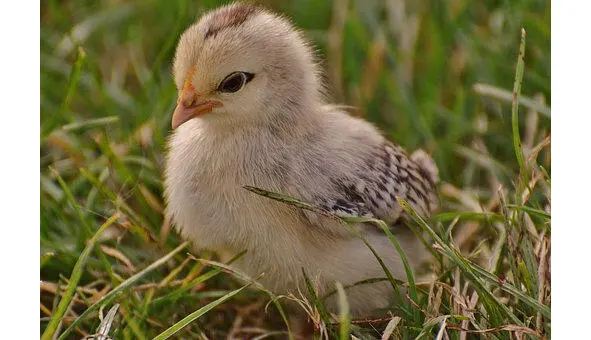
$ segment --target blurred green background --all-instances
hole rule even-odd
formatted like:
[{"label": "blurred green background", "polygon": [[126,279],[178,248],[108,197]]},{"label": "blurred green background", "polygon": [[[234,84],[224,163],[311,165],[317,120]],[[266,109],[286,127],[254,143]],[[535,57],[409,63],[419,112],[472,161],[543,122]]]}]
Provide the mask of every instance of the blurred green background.
[{"label": "blurred green background", "polygon": [[[483,134],[491,152],[500,159],[511,157],[510,139],[504,138],[509,126],[509,106],[488,101],[471,91],[474,83],[484,83],[511,90],[521,26],[527,30],[528,37],[524,94],[543,94],[549,104],[550,97],[550,1],[411,1],[393,0],[335,1],[298,0],[294,1],[260,1],[264,4],[289,16],[314,42],[322,59],[326,61],[327,77],[335,102],[358,106],[366,118],[374,122],[391,137],[410,148],[425,146],[435,156],[445,180],[460,184],[463,165],[457,155],[449,154],[456,144],[465,144],[473,134]],[[163,138],[167,133],[175,93],[171,79],[170,64],[179,34],[205,10],[216,7],[220,1],[45,1],[42,5],[41,30],[42,137],[46,137],[55,129],[79,119],[118,116],[119,122],[109,130],[115,139],[124,138],[144,124],[150,124],[154,135],[152,142],[161,149]],[[62,110],[70,71],[76,57],[77,43],[87,52],[76,93]],[[489,121],[485,131],[479,128],[479,120]]]},{"label": "blurred green background", "polygon": [[[170,118],[177,96],[171,74],[171,60],[180,34],[202,13],[227,1],[145,1],[69,1],[47,0],[41,2],[41,207],[41,302],[50,311],[55,304],[55,284],[67,278],[89,235],[116,210],[124,210],[126,217],[119,228],[104,235],[104,249],[91,257],[80,284],[111,287],[172,249],[179,241],[162,215],[162,176],[166,138],[170,131]],[[512,174],[518,170],[512,141],[510,100],[495,98],[512,90],[521,26],[528,32],[522,95],[550,107],[550,2],[543,0],[430,1],[378,0],[310,0],[276,1],[258,1],[290,18],[317,46],[334,102],[357,106],[356,114],[374,122],[388,137],[409,149],[424,148],[435,157],[444,182],[482,199],[494,197],[495,185],[513,186]],[[187,297],[182,305],[158,305],[157,312],[140,298],[132,299],[121,309],[130,313],[135,308],[141,311],[130,334],[149,332],[150,327],[162,328],[178,318],[212,295]],[[531,148],[550,131],[549,108],[548,113],[520,120],[525,149]],[[221,279],[210,284],[214,291],[236,284]],[[156,282],[166,276],[172,267],[151,276]],[[444,209],[454,210],[459,204],[444,199]],[[46,324],[47,312],[41,309],[42,329]],[[498,182],[491,183],[488,172],[496,173]],[[542,162],[549,172],[549,152]],[[208,322],[227,323],[222,313],[218,320]],[[96,326],[96,317],[87,327]]]}]

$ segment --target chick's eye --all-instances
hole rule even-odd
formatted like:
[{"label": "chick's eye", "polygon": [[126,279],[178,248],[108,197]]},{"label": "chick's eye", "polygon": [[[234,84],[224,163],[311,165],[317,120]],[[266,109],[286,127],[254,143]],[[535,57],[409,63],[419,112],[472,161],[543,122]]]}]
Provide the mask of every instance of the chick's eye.
[{"label": "chick's eye", "polygon": [[244,85],[252,80],[255,74],[244,72],[233,72],[224,79],[220,84],[218,88],[219,92],[232,93],[239,91]]}]

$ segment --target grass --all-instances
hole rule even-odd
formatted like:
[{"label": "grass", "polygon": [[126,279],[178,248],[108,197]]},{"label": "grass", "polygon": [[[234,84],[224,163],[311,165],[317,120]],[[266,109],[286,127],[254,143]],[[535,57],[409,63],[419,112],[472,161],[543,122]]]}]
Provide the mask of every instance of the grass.
[{"label": "grass", "polygon": [[[434,156],[441,173],[442,211],[427,222],[415,216],[415,229],[432,237],[432,281],[419,278],[402,283],[390,277],[392,284],[410,288],[400,290],[400,303],[379,320],[350,319],[345,287],[334,286],[342,312],[331,316],[322,309],[321,300],[299,302],[316,325],[316,335],[338,338],[411,338],[466,339],[480,336],[495,339],[551,337],[550,294],[551,215],[550,210],[550,2],[534,0],[510,1],[358,1],[268,0],[262,2],[288,15],[317,45],[336,102],[357,106],[357,114],[377,124],[388,137],[411,150],[421,146]],[[98,333],[121,339],[166,338],[173,335],[185,338],[285,338],[290,332],[286,325],[289,312],[280,306],[296,296],[277,297],[225,264],[215,262],[215,254],[189,249],[163,217],[162,176],[166,138],[176,95],[169,66],[179,34],[203,11],[218,5],[219,1],[48,1],[41,2],[41,192],[40,321],[43,338],[78,338]],[[259,193],[313,210],[307,203],[250,188]]]}]

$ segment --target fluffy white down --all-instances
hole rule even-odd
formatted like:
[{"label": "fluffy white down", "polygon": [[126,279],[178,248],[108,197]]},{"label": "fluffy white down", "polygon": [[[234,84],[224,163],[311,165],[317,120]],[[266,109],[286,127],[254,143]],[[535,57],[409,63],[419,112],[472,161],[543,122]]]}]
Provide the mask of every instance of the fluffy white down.
[{"label": "fluffy white down", "polygon": [[[265,273],[261,281],[266,287],[278,293],[297,292],[298,285],[302,288],[302,267],[317,282],[320,295],[334,289],[335,280],[347,285],[366,279],[386,276],[378,262],[361,240],[352,236],[338,224],[327,223],[320,228],[312,224],[299,209],[254,194],[244,189],[245,184],[299,197],[322,194],[323,187],[328,189],[331,177],[354,172],[359,160],[356,156],[380,145],[382,138],[372,126],[338,111],[318,112],[314,115],[317,131],[322,134],[323,146],[310,145],[306,136],[288,143],[277,139],[268,131],[257,129],[240,129],[226,135],[210,132],[207,121],[195,119],[180,127],[171,137],[166,174],[166,195],[168,199],[168,213],[184,238],[193,240],[197,246],[217,251],[227,259],[243,250],[247,250],[246,255],[235,266],[252,277]],[[359,286],[356,290],[348,290],[348,296],[352,309],[357,315],[364,315],[387,305],[387,297],[393,295],[388,283]],[[377,233],[368,233],[369,240],[396,278],[405,279],[404,271],[398,254],[387,238]],[[423,251],[412,235],[406,235],[407,239],[401,240],[406,252],[416,261]],[[327,171],[314,173],[315,165],[322,165]],[[335,300],[326,302],[336,311]],[[294,155],[293,159],[285,160],[285,154]]]}]

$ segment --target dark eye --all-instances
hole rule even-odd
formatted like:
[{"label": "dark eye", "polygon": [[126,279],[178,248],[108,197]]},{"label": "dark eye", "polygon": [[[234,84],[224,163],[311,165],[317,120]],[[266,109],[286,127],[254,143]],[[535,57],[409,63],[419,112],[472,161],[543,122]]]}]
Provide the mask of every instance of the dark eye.
[{"label": "dark eye", "polygon": [[229,75],[222,81],[218,87],[218,91],[228,93],[233,93],[239,91],[244,85],[252,80],[255,74],[244,72],[234,72]]}]

